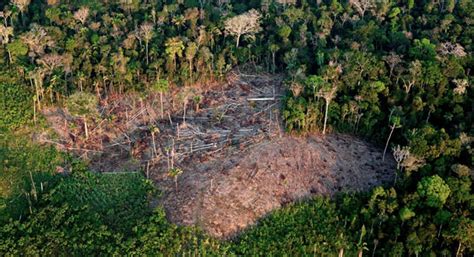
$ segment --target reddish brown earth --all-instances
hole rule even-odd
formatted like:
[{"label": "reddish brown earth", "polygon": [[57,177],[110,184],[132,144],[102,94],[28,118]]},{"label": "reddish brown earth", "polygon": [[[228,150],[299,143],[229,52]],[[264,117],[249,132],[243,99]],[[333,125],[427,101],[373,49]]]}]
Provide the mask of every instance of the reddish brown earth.
[{"label": "reddish brown earth", "polygon": [[[313,135],[305,137],[290,136],[282,132],[282,123],[279,113],[281,94],[281,77],[267,75],[249,75],[232,73],[225,83],[205,88],[193,88],[186,106],[186,122],[183,116],[183,93],[176,89],[164,96],[165,116],[162,120],[158,95],[151,94],[144,98],[132,94],[117,95],[101,100],[100,109],[101,117],[90,122],[90,138],[85,140],[82,121],[71,117],[65,109],[47,109],[43,113],[55,133],[42,133],[37,137],[41,141],[57,145],[61,149],[72,152],[88,161],[92,170],[101,172],[142,170],[163,192],[163,196],[154,203],[164,207],[170,220],[180,224],[200,226],[211,235],[218,237],[229,237],[253,223],[269,212],[290,202],[317,194],[330,196],[339,191],[350,192],[367,190],[374,186],[389,183],[393,180],[395,164],[391,157],[382,162],[381,150],[353,136],[331,133],[327,135]],[[178,189],[168,173],[171,167],[180,168],[183,172],[178,178]],[[200,95],[202,99],[198,106],[191,95]],[[152,135],[152,127],[156,128]]]},{"label": "reddish brown earth", "polygon": [[368,190],[374,186],[389,183],[393,180],[395,163],[392,159],[381,162],[382,155],[380,150],[352,136],[337,134],[324,136],[294,137],[288,136],[262,142],[243,152],[231,152],[226,156],[206,162],[196,162],[183,168],[185,172],[179,179],[177,192],[169,181],[159,180],[160,188],[167,188],[161,201],[170,219],[175,222],[188,225],[195,224],[199,225],[212,235],[219,237],[228,237],[243,229],[271,211],[293,201],[317,194],[322,195],[331,195],[337,192],[351,192]]}]

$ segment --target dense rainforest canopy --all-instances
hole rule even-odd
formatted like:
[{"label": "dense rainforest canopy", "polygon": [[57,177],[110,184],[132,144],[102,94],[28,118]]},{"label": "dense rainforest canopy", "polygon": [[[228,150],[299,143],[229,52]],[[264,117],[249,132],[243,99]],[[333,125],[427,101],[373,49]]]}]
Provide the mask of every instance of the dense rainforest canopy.
[{"label": "dense rainforest canopy", "polygon": [[[165,255],[297,255],[446,256],[471,256],[474,252],[474,196],[473,192],[474,138],[473,116],[474,110],[473,74],[474,2],[470,0],[347,0],[251,0],[247,1],[171,0],[166,1],[114,0],[108,1],[12,0],[0,2],[0,251],[4,255],[154,255],[158,253]],[[344,132],[363,137],[385,148],[384,155],[393,155],[398,164],[397,178],[392,185],[374,188],[371,192],[338,195],[332,198],[319,197],[278,210],[232,240],[222,241],[208,237],[197,229],[177,226],[168,222],[162,209],[150,210],[148,200],[159,195],[159,191],[140,175],[127,173],[114,175],[90,173],[84,162],[53,147],[36,144],[31,132],[47,126],[41,115],[43,109],[52,106],[65,106],[75,116],[84,120],[85,133],[88,137],[87,121],[100,119],[96,106],[99,101],[111,95],[133,92],[146,95],[152,92],[165,94],[174,88],[185,88],[195,84],[204,85],[225,79],[225,74],[240,65],[250,65],[256,72],[285,75],[286,92],[282,112],[286,131],[296,134]],[[57,173],[58,168],[67,166],[72,172],[66,176]]]}]

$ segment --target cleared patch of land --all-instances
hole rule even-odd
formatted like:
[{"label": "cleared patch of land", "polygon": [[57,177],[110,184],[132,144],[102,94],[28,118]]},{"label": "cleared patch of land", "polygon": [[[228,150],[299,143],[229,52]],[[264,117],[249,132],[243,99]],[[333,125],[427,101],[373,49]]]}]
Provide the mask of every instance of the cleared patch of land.
[{"label": "cleared patch of land", "polygon": [[[381,150],[353,136],[333,133],[326,135],[293,136],[283,133],[279,110],[282,93],[281,78],[277,76],[240,74],[235,72],[227,76],[227,82],[204,89],[197,87],[187,92],[176,89],[165,96],[163,104],[165,112],[162,119],[159,96],[153,93],[145,98],[134,96],[115,96],[101,101],[100,111],[101,117],[92,123],[90,139],[84,139],[81,120],[72,118],[65,109],[48,109],[44,114],[59,138],[53,138],[48,135],[41,135],[40,139],[88,159],[92,168],[99,172],[142,170],[163,192],[163,196],[154,203],[164,206],[170,220],[185,225],[197,224],[213,236],[220,237],[229,237],[253,223],[272,210],[288,203],[316,194],[332,195],[337,192],[362,191],[381,184],[390,183],[394,177],[395,162],[389,157],[382,163]],[[168,173],[172,169],[183,170],[176,180]]]},{"label": "cleared patch of land", "polygon": [[287,136],[262,142],[243,152],[231,152],[227,156],[203,162],[191,162],[183,168],[186,172],[180,177],[178,190],[164,180],[158,179],[161,188],[167,188],[161,201],[172,221],[182,224],[198,224],[213,236],[228,237],[252,224],[270,211],[293,201],[316,194],[331,195],[337,192],[364,191],[378,185],[389,183],[394,177],[394,160],[381,161],[382,155],[380,150],[352,136],[337,134],[332,134],[324,137],[320,136],[296,137]]}]

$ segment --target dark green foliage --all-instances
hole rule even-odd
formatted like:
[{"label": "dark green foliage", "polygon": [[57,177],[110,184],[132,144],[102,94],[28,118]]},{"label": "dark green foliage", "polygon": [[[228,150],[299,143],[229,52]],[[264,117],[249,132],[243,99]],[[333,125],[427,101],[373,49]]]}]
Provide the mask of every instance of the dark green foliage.
[{"label": "dark green foliage", "polygon": [[130,230],[137,221],[149,214],[148,203],[148,193],[151,194],[152,186],[149,182],[144,180],[142,175],[138,173],[119,173],[98,175],[91,173],[76,173],[71,177],[66,179],[51,191],[51,203],[57,205],[67,202],[70,206],[81,207],[85,207],[92,212],[98,214],[98,217],[102,223],[115,230],[122,231]]},{"label": "dark green foliage", "polygon": [[321,198],[317,198],[306,203],[301,203],[289,206],[276,212],[260,221],[258,226],[251,228],[238,238],[231,249],[239,255],[251,256],[276,255],[283,253],[293,256],[318,255],[334,255],[343,247],[348,255],[356,255],[358,249],[356,243],[357,234],[350,233],[345,226],[344,217],[340,215],[337,206],[328,199]]},{"label": "dark green foliage", "polygon": [[43,147],[30,143],[26,140],[16,138],[9,134],[0,134],[0,222],[13,218],[16,219],[28,212],[28,209],[34,207],[41,198],[42,194],[48,190],[56,184],[59,178],[55,176],[58,166],[63,164],[65,155],[60,153],[53,147]]},{"label": "dark green foliage", "polygon": [[27,124],[31,121],[33,114],[33,106],[32,95],[28,89],[23,86],[0,83],[0,131],[5,130],[9,130],[18,128]]}]

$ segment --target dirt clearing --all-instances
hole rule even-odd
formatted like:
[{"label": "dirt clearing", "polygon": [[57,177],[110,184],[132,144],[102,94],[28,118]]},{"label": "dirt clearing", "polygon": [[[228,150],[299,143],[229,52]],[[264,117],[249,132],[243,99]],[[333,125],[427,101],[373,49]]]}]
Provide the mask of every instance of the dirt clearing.
[{"label": "dirt clearing", "polygon": [[171,184],[165,185],[160,183],[162,188],[168,188],[161,202],[164,206],[171,220],[180,224],[197,224],[205,229],[210,234],[219,237],[228,237],[250,225],[270,211],[293,201],[316,194],[331,195],[340,191],[365,191],[377,185],[392,182],[394,173],[394,162],[390,160],[383,163],[381,151],[354,137],[340,134],[333,134],[325,136],[312,136],[301,138],[285,137],[263,142],[239,154],[233,153],[225,157],[206,162],[184,167],[185,172],[179,179],[179,186],[177,192]]},{"label": "dirt clearing", "polygon": [[[282,123],[279,113],[282,95],[281,77],[270,75],[255,75],[232,72],[224,83],[207,88],[176,89],[166,95],[163,104],[165,112],[162,117],[159,95],[151,94],[145,96],[117,95],[101,100],[100,109],[101,117],[91,123],[91,137],[84,139],[81,120],[70,116],[65,109],[50,109],[43,112],[56,135],[43,134],[38,138],[43,142],[52,143],[87,160],[93,170],[100,172],[140,170],[157,184],[163,195],[156,203],[163,206],[170,220],[179,224],[200,226],[211,235],[224,238],[232,236],[272,210],[296,200],[316,194],[332,195],[337,192],[363,191],[382,184],[390,183],[394,179],[395,162],[391,157],[382,162],[382,150],[352,136],[339,134],[319,135],[300,137],[285,135],[282,131]],[[170,170],[183,171],[177,178],[170,176]]]}]

